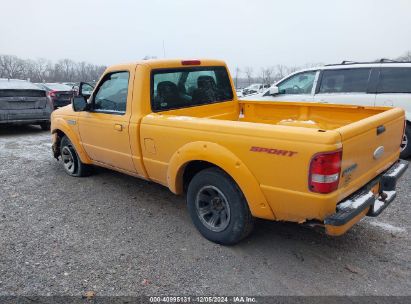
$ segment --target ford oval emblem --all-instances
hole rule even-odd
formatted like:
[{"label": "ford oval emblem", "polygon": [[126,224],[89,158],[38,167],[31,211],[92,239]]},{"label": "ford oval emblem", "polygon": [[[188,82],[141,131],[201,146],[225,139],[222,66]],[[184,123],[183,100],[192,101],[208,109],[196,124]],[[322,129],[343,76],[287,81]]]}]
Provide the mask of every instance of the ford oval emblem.
[{"label": "ford oval emblem", "polygon": [[373,156],[376,160],[380,158],[384,153],[384,146],[379,146],[374,152]]}]

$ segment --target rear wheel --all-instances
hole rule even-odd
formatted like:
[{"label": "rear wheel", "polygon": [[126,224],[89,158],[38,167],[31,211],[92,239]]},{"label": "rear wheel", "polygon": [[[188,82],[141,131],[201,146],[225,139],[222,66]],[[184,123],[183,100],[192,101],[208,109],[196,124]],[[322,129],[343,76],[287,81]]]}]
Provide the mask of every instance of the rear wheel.
[{"label": "rear wheel", "polygon": [[411,157],[411,125],[407,123],[403,140],[401,146],[402,151],[401,152],[400,156],[402,159],[406,159],[410,157]]},{"label": "rear wheel", "polygon": [[63,165],[65,172],[71,176],[79,177],[88,176],[91,170],[91,166],[82,163],[74,147],[68,137],[64,136],[61,140],[60,148],[60,152]]},{"label": "rear wheel", "polygon": [[194,224],[201,234],[209,240],[219,244],[230,245],[237,243],[248,235],[249,235],[253,227],[253,218],[248,207],[245,197],[235,182],[224,172],[217,168],[210,168],[202,171],[195,175],[188,186],[187,197],[187,202],[189,213]]}]

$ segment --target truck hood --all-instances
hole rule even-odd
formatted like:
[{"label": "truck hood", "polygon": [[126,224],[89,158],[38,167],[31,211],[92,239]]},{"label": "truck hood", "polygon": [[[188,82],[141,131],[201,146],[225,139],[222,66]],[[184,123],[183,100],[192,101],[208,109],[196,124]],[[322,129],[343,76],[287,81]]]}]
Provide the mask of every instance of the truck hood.
[{"label": "truck hood", "polygon": [[74,112],[74,111],[71,104],[68,105],[60,108],[59,108],[53,111],[53,116],[66,115],[77,116],[77,112]]}]

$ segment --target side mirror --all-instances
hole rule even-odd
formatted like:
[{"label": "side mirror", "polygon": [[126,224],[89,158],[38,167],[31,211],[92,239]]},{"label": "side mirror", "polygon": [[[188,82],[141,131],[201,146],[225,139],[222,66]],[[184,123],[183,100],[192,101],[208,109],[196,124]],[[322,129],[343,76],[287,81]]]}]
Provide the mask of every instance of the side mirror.
[{"label": "side mirror", "polygon": [[271,95],[275,95],[279,94],[279,88],[276,86],[271,86],[269,89],[269,94]]},{"label": "side mirror", "polygon": [[73,109],[75,112],[79,112],[87,110],[88,106],[86,99],[84,96],[75,96],[72,101],[72,105]]},{"label": "side mirror", "polygon": [[85,97],[87,100],[91,95],[93,91],[94,87],[94,86],[88,83],[84,82],[80,82],[78,93],[78,95]]}]

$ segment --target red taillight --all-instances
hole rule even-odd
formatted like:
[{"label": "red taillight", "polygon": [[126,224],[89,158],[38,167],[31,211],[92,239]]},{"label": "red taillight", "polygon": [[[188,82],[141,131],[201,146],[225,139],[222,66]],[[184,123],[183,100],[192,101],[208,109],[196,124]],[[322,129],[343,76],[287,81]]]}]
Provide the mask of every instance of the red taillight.
[{"label": "red taillight", "polygon": [[342,150],[331,152],[327,152],[316,154],[312,159],[310,164],[309,179],[309,187],[310,191],[320,193],[329,193],[334,191],[338,188],[340,172],[341,170]]},{"label": "red taillight", "polygon": [[52,90],[48,92],[48,95],[52,98],[56,97],[56,91]]},{"label": "red taillight", "polygon": [[184,60],[180,63],[182,63],[182,65],[200,65],[201,63],[201,61],[199,60]]}]

